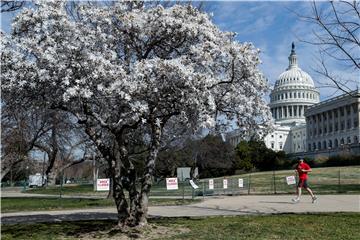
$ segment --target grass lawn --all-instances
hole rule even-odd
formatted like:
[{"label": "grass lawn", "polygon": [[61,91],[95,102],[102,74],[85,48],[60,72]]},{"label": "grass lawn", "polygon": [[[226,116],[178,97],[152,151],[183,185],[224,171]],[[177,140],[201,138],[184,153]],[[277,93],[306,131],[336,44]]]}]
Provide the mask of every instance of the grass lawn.
[{"label": "grass lawn", "polygon": [[[12,197],[8,198],[1,198],[1,213],[12,212],[32,211],[39,210],[51,210],[70,209],[74,209],[104,207],[115,207],[115,202],[111,199],[90,199],[68,198],[63,198],[61,199],[57,198],[29,197],[15,198]],[[150,199],[150,206],[171,205],[182,205],[194,203],[198,202],[201,200],[181,199]]]},{"label": "grass lawn", "polygon": [[[189,218],[191,219],[178,218],[156,219],[150,220],[150,225],[144,229],[140,235],[140,239],[160,239],[164,240],[168,239],[205,240],[217,240],[222,239],[226,240],[257,239],[332,239],[336,240],[341,239],[360,239],[360,231],[357,230],[360,223],[360,214],[319,214],[279,215],[257,216],[216,217],[200,218]],[[113,221],[87,221],[85,222],[71,222],[40,224],[3,225],[1,231],[2,239],[114,239],[133,239],[118,231],[112,229]],[[128,235],[139,234],[139,230],[135,230]]]},{"label": "grass lawn", "polygon": [[[334,193],[360,193],[360,166],[349,166],[345,167],[337,167],[313,168],[311,174],[310,172],[308,182],[310,186],[317,194]],[[229,181],[228,185],[235,186],[236,191],[242,193],[247,193],[249,188],[249,181],[250,183],[250,193],[257,194],[271,194],[275,192],[280,193],[293,193],[295,189],[294,185],[287,185],[285,180],[286,176],[296,175],[295,174],[294,170],[283,170],[279,171],[258,172],[249,174],[243,174],[235,176],[228,176]],[[218,191],[222,191],[222,182],[223,178],[214,179],[215,187]],[[244,180],[244,188],[240,189],[236,186],[239,177]],[[231,194],[231,188],[225,191]]]},{"label": "grass lawn", "polygon": [[35,188],[27,189],[26,191],[27,193],[48,194],[59,195],[61,189],[61,193],[65,195],[80,195],[95,194],[107,196],[107,192],[94,192],[93,189],[93,185],[85,184],[87,185],[63,185],[60,190],[60,186],[51,186],[44,188]]},{"label": "grass lawn", "polygon": [[[186,196],[202,196],[203,189],[208,194],[248,194],[250,189],[250,194],[266,194],[281,193],[294,193],[295,189],[294,185],[287,185],[285,180],[286,176],[295,175],[294,170],[283,170],[272,172],[273,171],[250,173],[252,174],[244,174],[233,176],[227,176],[228,182],[228,189],[223,189],[223,178],[214,178],[214,190],[209,190],[208,179],[204,179],[197,183],[200,187],[194,192],[189,183],[179,183],[179,190],[166,190],[165,182],[155,183],[151,190],[151,196],[158,196]],[[360,193],[360,166],[349,166],[345,167],[313,168],[311,173],[309,173],[309,178],[308,182],[310,186],[317,194],[336,193]],[[93,185],[64,185],[62,188],[62,194],[67,195],[91,195],[106,196],[106,192],[93,192]],[[60,186],[45,188],[30,189],[26,191],[32,193],[60,195]],[[244,182],[244,188],[238,188],[238,178],[242,178]]]}]

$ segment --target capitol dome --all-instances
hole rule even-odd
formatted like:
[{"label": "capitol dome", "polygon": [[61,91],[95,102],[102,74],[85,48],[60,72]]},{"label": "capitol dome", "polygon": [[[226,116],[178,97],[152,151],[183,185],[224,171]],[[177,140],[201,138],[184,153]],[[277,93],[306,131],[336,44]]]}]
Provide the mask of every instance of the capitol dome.
[{"label": "capitol dome", "polygon": [[285,72],[281,73],[276,82],[274,88],[271,92],[270,97],[270,106],[273,117],[277,123],[282,124],[305,123],[304,113],[309,106],[319,102],[319,92],[315,87],[314,83],[310,75],[304,71],[298,66],[294,43],[292,43],[292,48],[289,58],[289,65]]}]

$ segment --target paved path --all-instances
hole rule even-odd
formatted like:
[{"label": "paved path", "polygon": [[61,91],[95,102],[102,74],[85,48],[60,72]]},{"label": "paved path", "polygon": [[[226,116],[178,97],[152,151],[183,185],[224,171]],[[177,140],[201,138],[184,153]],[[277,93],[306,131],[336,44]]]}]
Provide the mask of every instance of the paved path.
[{"label": "paved path", "polygon": [[[195,204],[184,206],[156,206],[148,208],[150,217],[194,217],[224,215],[246,215],[294,213],[313,213],[336,212],[355,212],[360,213],[360,195],[319,195],[318,203],[312,204],[309,196],[303,196],[300,202],[296,204],[291,202],[292,195],[281,195],[261,196],[247,195],[245,196],[217,197],[207,198],[202,202]],[[67,221],[113,219],[117,219],[116,208],[108,207],[110,208],[84,209],[74,210],[52,211],[21,212],[15,213],[5,213],[1,215],[1,220],[2,224],[24,223],[43,222],[54,222]]]}]

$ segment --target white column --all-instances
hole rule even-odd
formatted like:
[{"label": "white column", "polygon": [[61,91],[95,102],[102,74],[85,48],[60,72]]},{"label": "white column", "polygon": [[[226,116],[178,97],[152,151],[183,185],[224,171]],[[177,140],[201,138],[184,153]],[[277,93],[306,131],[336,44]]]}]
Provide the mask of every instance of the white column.
[{"label": "white column", "polygon": [[[346,132],[347,128],[347,122],[349,115],[348,117],[347,110],[347,106],[342,107],[344,108],[344,129]],[[346,144],[347,142],[347,138],[345,142]]]},{"label": "white column", "polygon": [[352,105],[350,105],[351,116],[351,120],[350,118],[352,128],[353,128],[357,127],[353,125],[354,123],[355,114],[354,109]]},{"label": "white column", "polygon": [[329,129],[330,123],[329,114],[330,116],[329,111],[326,111],[326,120],[327,118],[326,123],[327,134],[329,134]]},{"label": "white column", "polygon": [[331,110],[332,118],[332,129],[334,133],[335,131],[335,112],[334,111],[336,110]]},{"label": "white column", "polygon": [[320,131],[320,118],[319,114],[317,114],[315,115],[317,120],[317,125],[316,123],[317,127],[317,134],[319,137],[320,134],[319,129]]},{"label": "white column", "polygon": [[338,112],[338,131],[341,131],[341,107],[337,108]]}]

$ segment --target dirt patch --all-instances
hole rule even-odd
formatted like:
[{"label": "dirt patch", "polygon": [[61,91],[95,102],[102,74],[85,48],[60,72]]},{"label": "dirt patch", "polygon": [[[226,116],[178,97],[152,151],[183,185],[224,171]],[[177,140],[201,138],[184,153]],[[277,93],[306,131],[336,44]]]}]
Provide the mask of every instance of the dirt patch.
[{"label": "dirt patch", "polygon": [[[84,239],[91,240],[95,239],[100,240],[108,239],[115,240],[132,240],[136,239],[147,240],[155,240],[160,239],[166,237],[170,237],[175,236],[179,234],[186,233],[190,232],[190,229],[184,227],[178,226],[169,227],[161,226],[153,224],[148,224],[146,227],[131,229],[124,231],[119,229],[115,229],[86,233],[76,234],[76,236],[71,236],[77,239]],[[67,239],[66,237],[61,239]]]}]

